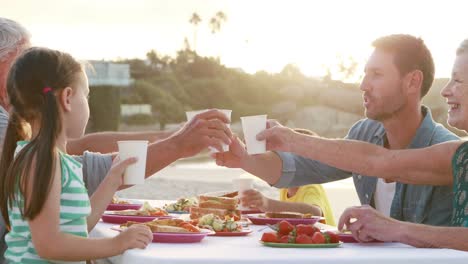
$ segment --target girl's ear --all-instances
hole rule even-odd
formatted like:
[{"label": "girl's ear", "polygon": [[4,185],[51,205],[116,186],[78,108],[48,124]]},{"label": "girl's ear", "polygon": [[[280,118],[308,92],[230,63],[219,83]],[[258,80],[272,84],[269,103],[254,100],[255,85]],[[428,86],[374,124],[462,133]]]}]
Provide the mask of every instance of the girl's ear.
[{"label": "girl's ear", "polygon": [[71,98],[73,93],[73,89],[70,87],[65,87],[60,93],[59,98],[59,103],[65,113],[71,111]]}]

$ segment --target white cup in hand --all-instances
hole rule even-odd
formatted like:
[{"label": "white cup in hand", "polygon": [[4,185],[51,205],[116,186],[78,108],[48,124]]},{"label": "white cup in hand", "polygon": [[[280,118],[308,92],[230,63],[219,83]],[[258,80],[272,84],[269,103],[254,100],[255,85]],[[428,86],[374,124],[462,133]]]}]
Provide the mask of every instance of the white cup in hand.
[{"label": "white cup in hand", "polygon": [[251,116],[241,117],[243,131],[248,155],[257,154],[266,153],[266,140],[260,141],[256,139],[257,134],[261,132],[266,129],[267,123],[267,115],[259,115],[255,116]]},{"label": "white cup in hand", "polygon": [[[238,191],[238,194],[239,200],[242,196],[242,192],[246,191],[247,190],[253,189],[253,179],[251,178],[237,178],[232,180],[233,186],[235,188],[233,189]],[[246,210],[250,209],[250,208],[239,205],[239,209],[242,210]]]},{"label": "white cup in hand", "polygon": [[118,141],[119,155],[120,159],[124,160],[131,157],[135,157],[138,159],[136,163],[129,165],[126,169],[124,173],[124,184],[129,185],[139,184],[143,184],[145,179],[146,163],[148,141],[131,140],[129,141]]}]

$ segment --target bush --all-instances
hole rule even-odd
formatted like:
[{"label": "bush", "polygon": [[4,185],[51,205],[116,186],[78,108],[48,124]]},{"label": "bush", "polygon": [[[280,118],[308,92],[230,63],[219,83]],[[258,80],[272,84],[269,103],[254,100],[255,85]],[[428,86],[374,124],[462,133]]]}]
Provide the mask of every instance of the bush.
[{"label": "bush", "polygon": [[127,124],[130,125],[148,125],[153,124],[157,121],[156,120],[153,116],[146,114],[137,114],[133,115],[125,117],[123,121]]},{"label": "bush", "polygon": [[113,86],[94,86],[90,88],[90,97],[89,101],[90,111],[90,120],[88,130],[95,132],[102,131],[117,131],[119,127],[120,119],[120,88]]}]

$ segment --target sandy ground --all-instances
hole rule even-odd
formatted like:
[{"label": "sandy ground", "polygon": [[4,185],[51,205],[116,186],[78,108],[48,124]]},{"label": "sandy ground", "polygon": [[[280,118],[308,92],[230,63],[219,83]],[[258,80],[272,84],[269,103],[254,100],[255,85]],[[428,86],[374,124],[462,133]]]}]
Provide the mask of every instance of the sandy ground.
[{"label": "sandy ground", "polygon": [[[202,162],[177,162],[162,170],[146,180],[145,185],[139,185],[123,190],[118,193],[119,197],[146,199],[165,199],[174,200],[180,197],[188,197],[197,195],[208,192],[228,190],[233,190],[232,183],[232,179],[237,178],[242,175],[247,173],[240,169],[229,169],[217,166],[211,161],[204,161]],[[360,204],[351,179],[347,179],[341,181],[323,184],[329,198],[336,220],[340,216],[341,212],[347,207]],[[254,187],[262,192],[269,197],[279,199],[278,190],[259,179],[253,176],[249,175],[255,179],[254,183]]]}]

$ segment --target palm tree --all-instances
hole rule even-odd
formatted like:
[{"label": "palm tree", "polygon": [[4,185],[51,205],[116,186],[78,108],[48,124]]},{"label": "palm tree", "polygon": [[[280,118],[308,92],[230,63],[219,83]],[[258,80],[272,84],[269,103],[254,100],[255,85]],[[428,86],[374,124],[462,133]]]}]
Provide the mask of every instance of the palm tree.
[{"label": "palm tree", "polygon": [[[222,23],[226,22],[227,21],[227,17],[225,13],[221,11],[219,11],[210,19],[209,23],[211,30],[211,32],[213,35],[219,32],[220,32]],[[220,58],[219,54],[218,57],[218,63],[220,59]],[[218,48],[219,50],[219,47]]]},{"label": "palm tree", "polygon": [[221,24],[227,21],[227,17],[225,13],[221,11],[219,11],[211,18],[209,23],[211,28],[211,32],[214,34],[220,31],[221,29]]},{"label": "palm tree", "polygon": [[189,21],[189,23],[193,24],[194,26],[194,37],[193,42],[194,50],[196,53],[197,44],[197,33],[198,25],[202,20],[200,16],[195,12],[194,12],[191,17]]}]

